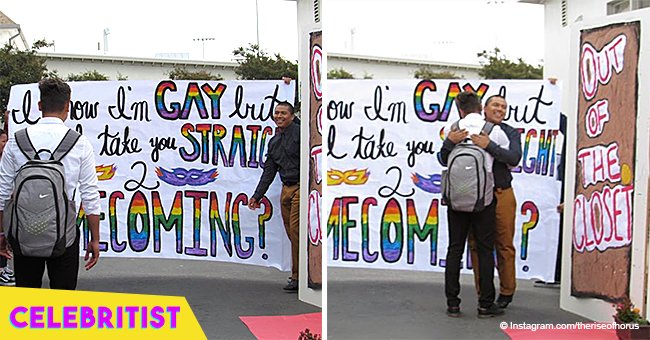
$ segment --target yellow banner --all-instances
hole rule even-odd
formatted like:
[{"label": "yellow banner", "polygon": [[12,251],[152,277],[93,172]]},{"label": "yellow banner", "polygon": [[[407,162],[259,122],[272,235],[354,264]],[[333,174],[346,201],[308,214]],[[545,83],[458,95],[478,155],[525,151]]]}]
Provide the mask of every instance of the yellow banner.
[{"label": "yellow banner", "polygon": [[54,338],[86,338],[94,336],[116,338],[161,339],[166,338],[207,339],[185,298],[181,297],[112,293],[4,287],[0,287],[0,332],[3,338],[15,337],[19,339]]}]

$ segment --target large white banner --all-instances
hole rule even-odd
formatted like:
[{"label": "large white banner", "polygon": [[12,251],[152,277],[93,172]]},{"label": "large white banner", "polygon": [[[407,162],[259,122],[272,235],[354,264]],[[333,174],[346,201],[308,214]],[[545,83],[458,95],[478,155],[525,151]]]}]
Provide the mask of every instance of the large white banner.
[{"label": "large white banner", "polygon": [[[88,137],[95,151],[101,198],[100,247],[103,256],[148,257],[215,260],[269,266],[285,270],[290,268],[290,245],[285,233],[280,214],[279,201],[280,186],[277,178],[261,202],[261,208],[251,212],[246,206],[261,174],[269,140],[275,135],[275,123],[271,120],[275,104],[281,101],[294,102],[294,87],[278,81],[166,81],[73,82],[70,112],[66,125]],[[37,84],[13,86],[8,106],[11,138],[16,130],[38,121],[41,115],[38,109],[39,93]],[[82,248],[88,241],[88,229],[82,208],[77,221],[83,227]]]},{"label": "large white banner", "polygon": [[[329,101],[324,108],[329,125],[327,141],[327,178],[328,188],[325,204],[327,211],[328,263],[335,266],[444,271],[447,243],[447,227],[446,206],[441,204],[440,175],[443,168],[437,158],[444,138],[443,128],[460,117],[452,99],[462,90],[475,90],[484,100],[495,94],[503,94],[510,105],[504,122],[521,130],[523,157],[518,167],[512,169],[517,208],[515,240],[517,277],[553,280],[558,239],[559,214],[555,211],[558,204],[561,184],[556,178],[563,137],[559,132],[560,88],[545,81],[441,80],[342,80],[328,82]],[[471,267],[471,263],[464,263],[465,272]]]}]

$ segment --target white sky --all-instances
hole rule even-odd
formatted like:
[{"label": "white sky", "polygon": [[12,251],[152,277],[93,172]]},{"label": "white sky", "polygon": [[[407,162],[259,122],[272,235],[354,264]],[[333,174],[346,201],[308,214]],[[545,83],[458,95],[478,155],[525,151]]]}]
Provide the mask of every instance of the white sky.
[{"label": "white sky", "polygon": [[[156,53],[190,53],[190,59],[202,59],[202,43],[193,38],[216,38],[205,42],[205,60],[231,61],[234,48],[256,42],[256,19],[255,0],[220,0],[198,1],[146,0],[1,0],[0,10],[20,26],[29,43],[42,38],[55,42],[55,53],[104,54],[103,33],[105,28],[109,28],[107,55],[148,57],[153,58]],[[280,0],[259,0],[259,24],[260,46],[270,54],[279,53],[292,61],[298,58],[296,2]],[[43,51],[54,52],[52,48]],[[98,52],[98,42],[102,44]]]},{"label": "white sky", "polygon": [[[103,54],[103,29],[109,28],[107,55],[149,57],[154,57],[156,53],[190,53],[190,59],[202,59],[204,45],[206,60],[231,61],[233,49],[256,42],[255,0],[174,1],[170,0],[119,0],[103,1],[81,0],[1,0],[0,10],[21,26],[29,43],[41,38],[55,42],[55,50],[51,48],[45,51],[62,53]],[[518,3],[513,0],[322,0],[323,8],[324,49],[334,52],[478,64],[477,52],[497,46],[511,59],[520,57],[532,64],[540,64],[543,57],[543,6]],[[258,0],[260,43],[263,49],[272,54],[279,53],[291,60],[296,60],[298,55],[296,2],[281,0]],[[203,44],[193,38],[216,38]]]},{"label": "white sky", "polygon": [[509,59],[521,58],[534,65],[540,64],[544,54],[544,7],[540,5],[518,3],[514,0],[495,1],[480,0],[322,0],[325,4],[324,48],[331,52],[398,57],[478,64],[477,54],[483,50],[491,50],[497,45]]}]

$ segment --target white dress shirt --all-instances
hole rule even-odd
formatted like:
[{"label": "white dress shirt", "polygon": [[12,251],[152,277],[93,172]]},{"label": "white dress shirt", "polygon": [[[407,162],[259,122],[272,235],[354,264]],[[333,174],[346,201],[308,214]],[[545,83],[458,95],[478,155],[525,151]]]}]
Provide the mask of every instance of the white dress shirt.
[{"label": "white dress shirt", "polygon": [[[458,122],[459,129],[464,129],[468,131],[470,136],[480,134],[486,122],[486,121],[482,115],[478,113],[470,113],[460,120]],[[499,146],[508,150],[510,143],[507,134],[502,130],[498,124],[495,124],[489,136],[490,140],[495,142]],[[486,151],[486,165],[486,169],[491,172],[494,157]],[[448,135],[451,129],[452,123],[445,128],[445,135]],[[471,139],[466,142],[472,143]]]},{"label": "white dress shirt", "polygon": [[[65,172],[65,185],[68,198],[80,197],[87,215],[96,215],[100,214],[99,195],[93,148],[86,136],[82,135],[71,150],[62,160]],[[12,134],[6,145],[0,161],[0,211],[4,210],[5,203],[10,197],[14,189],[14,180],[17,170],[28,161],[19,148]],[[45,149],[54,151],[62,140],[69,128],[65,126],[61,119],[53,117],[43,117],[37,124],[27,127],[27,133],[33,145],[35,150]],[[49,159],[50,155],[47,151],[40,154],[43,159]]]}]

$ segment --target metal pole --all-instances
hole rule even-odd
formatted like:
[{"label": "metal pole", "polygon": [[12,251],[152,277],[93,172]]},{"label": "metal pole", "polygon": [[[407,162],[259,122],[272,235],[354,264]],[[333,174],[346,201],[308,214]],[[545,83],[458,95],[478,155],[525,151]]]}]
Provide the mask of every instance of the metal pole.
[{"label": "metal pole", "polygon": [[109,28],[105,28],[103,32],[104,40],[104,54],[107,54],[108,48],[108,36],[110,33],[110,32]]},{"label": "metal pole", "polygon": [[200,41],[202,44],[202,59],[205,59],[205,42],[207,41],[211,41],[215,40],[215,38],[209,37],[207,38],[194,38],[193,41]]},{"label": "metal pole", "polygon": [[258,0],[255,0],[256,10],[256,22],[257,44],[258,48],[260,46],[259,37],[259,13],[258,4]]}]

